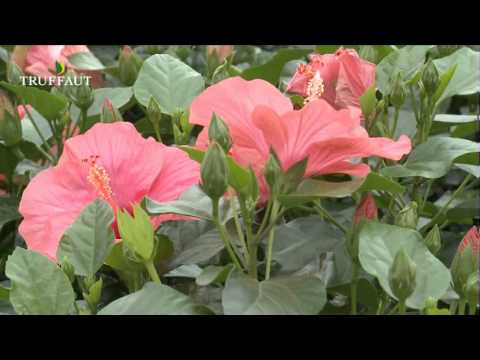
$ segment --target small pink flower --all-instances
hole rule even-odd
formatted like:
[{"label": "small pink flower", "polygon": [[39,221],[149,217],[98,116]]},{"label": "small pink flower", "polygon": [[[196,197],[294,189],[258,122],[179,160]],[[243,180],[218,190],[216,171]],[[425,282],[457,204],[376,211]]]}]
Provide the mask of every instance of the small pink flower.
[{"label": "small pink flower", "polygon": [[[65,148],[58,165],[43,171],[33,178],[25,190],[18,209],[24,218],[19,229],[29,248],[39,252],[55,260],[58,245],[65,230],[71,225],[86,206],[99,197],[110,204],[115,213],[120,209],[132,210],[132,204],[140,202],[146,195],[156,201],[163,202],[177,199],[187,189],[199,181],[199,165],[193,161],[181,150],[158,143],[152,138],[144,139],[130,122],[118,122],[108,124],[98,123],[84,134],[71,138],[65,142]],[[157,228],[163,221],[179,219],[173,215],[162,215],[151,218]],[[115,223],[114,229],[118,233]]]},{"label": "small pink flower", "polygon": [[337,110],[322,99],[317,99],[307,103],[301,110],[293,110],[290,100],[277,89],[266,81],[258,80],[247,81],[239,77],[234,77],[222,81],[208,88],[193,101],[190,112],[190,123],[205,126],[197,140],[197,148],[206,149],[208,142],[208,125],[213,113],[218,114],[228,125],[233,142],[230,155],[243,166],[251,165],[259,178],[264,198],[268,193],[263,176],[263,169],[269,155],[270,146],[276,151],[284,171],[288,170],[294,164],[308,157],[305,177],[334,173],[342,173],[362,177],[366,176],[371,168],[366,164],[351,161],[363,157],[376,156],[397,160],[411,151],[411,143],[409,138],[403,134],[397,142],[387,138],[371,138],[361,124],[361,112],[356,108]]},{"label": "small pink flower", "polygon": [[356,51],[351,49],[340,49],[334,54],[327,54],[323,55],[315,54],[310,56],[310,62],[307,64],[299,64],[297,70],[287,86],[287,91],[299,94],[305,98],[305,102],[322,98],[338,109],[347,108],[351,106],[356,107],[360,107],[360,98],[368,88],[375,83],[375,65],[360,58]]},{"label": "small pink flower", "polygon": [[[56,75],[56,62],[63,64],[67,68],[77,70],[77,68],[69,62],[68,57],[76,53],[87,52],[91,51],[84,45],[30,45],[24,46],[18,44],[15,48],[12,56],[13,60],[25,73],[43,78],[47,78]],[[100,87],[103,82],[101,73],[97,71],[79,71],[83,74],[92,76],[92,87]]]},{"label": "small pink flower", "polygon": [[378,215],[378,209],[374,198],[371,193],[365,194],[355,211],[353,220],[354,224],[358,224],[362,219],[368,219],[370,220],[377,219]]},{"label": "small pink flower", "polygon": [[33,108],[32,107],[30,104],[26,104],[26,106],[22,105],[17,106],[17,110],[20,120],[22,120],[27,116],[27,112],[26,110],[27,108],[28,112],[31,112]]},{"label": "small pink flower", "polygon": [[458,250],[460,252],[462,252],[470,245],[472,248],[474,255],[478,257],[480,254],[480,234],[479,227],[473,225],[465,235],[463,239],[459,245]]}]

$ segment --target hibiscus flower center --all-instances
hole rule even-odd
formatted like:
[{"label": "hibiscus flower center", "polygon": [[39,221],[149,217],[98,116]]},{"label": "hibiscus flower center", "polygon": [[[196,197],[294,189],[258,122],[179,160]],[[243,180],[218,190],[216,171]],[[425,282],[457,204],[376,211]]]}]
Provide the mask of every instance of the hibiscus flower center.
[{"label": "hibiscus flower center", "polygon": [[308,81],[307,86],[306,92],[307,96],[305,99],[305,103],[307,103],[315,99],[317,99],[321,97],[324,92],[324,82],[321,76],[319,71],[317,71],[313,77]]},{"label": "hibiscus flower center", "polygon": [[82,162],[87,164],[88,168],[88,174],[87,179],[89,182],[95,189],[98,195],[104,200],[111,205],[112,209],[116,212],[118,208],[118,206],[114,198],[112,189],[110,185],[110,177],[107,172],[105,168],[97,163],[99,156],[97,155],[93,155],[88,158],[82,160]]}]

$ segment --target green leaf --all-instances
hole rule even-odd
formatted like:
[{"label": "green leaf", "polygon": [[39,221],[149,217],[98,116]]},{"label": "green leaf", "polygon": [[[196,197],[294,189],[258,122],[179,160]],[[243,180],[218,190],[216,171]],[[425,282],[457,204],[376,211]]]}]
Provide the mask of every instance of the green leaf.
[{"label": "green leaf", "polygon": [[134,262],[125,257],[123,248],[124,244],[123,242],[119,242],[114,245],[108,255],[105,259],[105,264],[116,270],[128,272],[142,272],[146,269],[143,264]]},{"label": "green leaf", "polygon": [[114,221],[114,214],[109,204],[101,200],[97,199],[85,208],[70,227],[64,233],[57,252],[57,258],[61,261],[66,258],[74,266],[75,274],[83,276],[94,275],[99,268],[103,265],[105,259],[113,246],[115,237],[111,227]]},{"label": "green leaf", "polygon": [[10,84],[1,80],[0,85],[1,86],[14,93],[21,98],[22,98],[25,104],[29,104],[48,120],[56,119],[67,106],[68,103],[65,97],[55,94],[33,87],[28,87]]},{"label": "green leaf", "polygon": [[188,109],[194,97],[199,94],[204,87],[204,79],[200,74],[181,61],[166,54],[158,54],[152,56],[145,60],[134,85],[134,93],[136,98],[142,105],[147,106],[152,96],[157,100],[163,113],[171,115],[180,111],[184,111]]},{"label": "green leaf", "polygon": [[228,278],[222,296],[222,303],[225,315],[314,315],[320,313],[326,302],[326,292],[322,280],[315,276],[310,275],[304,276],[295,276],[283,278],[277,278],[259,282],[251,277],[237,271],[233,271]]},{"label": "green leaf", "polygon": [[181,252],[177,254],[171,262],[169,266],[176,267],[180,265],[200,264],[209,260],[223,250],[224,246],[224,243],[220,237],[217,229],[212,229],[199,236],[196,240],[190,242],[183,248]]},{"label": "green leaf", "polygon": [[363,114],[366,118],[371,114],[372,114],[375,109],[376,103],[377,103],[376,94],[376,89],[375,85],[373,85],[368,88],[360,98],[360,102],[361,108]]},{"label": "green leaf", "polygon": [[17,247],[11,256],[9,256],[6,266],[6,274],[12,283],[10,294],[10,300],[15,309],[18,314],[27,315],[55,315],[68,314],[71,312],[75,298],[75,295],[67,275],[52,261],[36,252]]},{"label": "green leaf", "polygon": [[337,182],[333,182],[321,180],[317,180],[309,178],[304,180],[299,186],[295,192],[287,195],[279,195],[278,200],[284,205],[288,207],[293,207],[309,201],[317,200],[323,197],[328,197],[339,198],[348,196],[357,190],[362,185],[366,178],[355,178],[351,181]]},{"label": "green leaf", "polygon": [[4,225],[12,221],[19,220],[21,216],[18,211],[18,201],[15,197],[0,196],[0,231]]},{"label": "green leaf", "polygon": [[6,300],[8,301],[10,294],[10,289],[8,288],[6,288],[1,285],[0,286],[0,300]]},{"label": "green leaf", "polygon": [[[248,193],[251,188],[252,179],[247,169],[245,169],[235,162],[231,157],[227,156],[227,164],[229,172],[229,177],[228,181],[231,186],[238,191],[245,194]],[[192,160],[202,163],[204,157],[206,152],[197,149],[189,146],[180,146],[181,149],[187,153]]]},{"label": "green leaf", "polygon": [[434,60],[434,63],[440,73],[444,73],[452,66],[457,65],[456,70],[442,95],[439,99],[443,99],[455,95],[466,95],[480,92],[480,52],[464,47],[455,52],[449,56]]},{"label": "green leaf", "polygon": [[376,80],[377,86],[381,92],[385,95],[390,93],[393,79],[397,76],[398,72],[402,71],[404,81],[408,81],[412,78],[416,71],[418,71],[424,63],[427,52],[432,48],[432,45],[409,45],[392,52],[383,59],[376,67]]},{"label": "green leaf", "polygon": [[381,170],[382,175],[393,177],[406,177],[419,176],[432,179],[438,178],[444,176],[449,170],[455,159],[462,155],[480,151],[480,144],[464,139],[445,137],[431,137],[424,143],[419,145],[413,150],[404,164],[386,167]]},{"label": "green leaf", "polygon": [[95,55],[91,52],[79,52],[67,57],[70,63],[77,68],[81,70],[103,70],[106,68]]},{"label": "green leaf", "polygon": [[287,62],[294,60],[303,58],[313,51],[310,49],[279,49],[271,59],[264,64],[248,68],[241,73],[241,77],[247,80],[260,79],[267,81],[276,86],[278,83],[283,68]]},{"label": "green leaf", "polygon": [[455,164],[455,167],[461,169],[466,172],[473,175],[474,177],[479,178],[480,178],[480,167],[479,165],[461,164]]},{"label": "green leaf", "polygon": [[283,275],[290,274],[303,268],[316,259],[323,253],[333,250],[339,243],[343,241],[343,235],[340,231],[323,221],[317,216],[309,216],[296,219],[285,224],[280,225],[275,228],[275,233],[272,252],[272,259],[281,265],[279,273]]},{"label": "green leaf", "polygon": [[220,284],[224,283],[226,279],[232,270],[234,265],[230,264],[224,266],[217,266],[211,265],[206,267],[196,278],[196,284],[200,286],[207,286],[213,284]]},{"label": "green leaf", "polygon": [[457,64],[453,64],[455,65],[452,65],[440,76],[438,86],[433,96],[433,100],[436,104],[444,95],[443,99],[447,96],[444,96],[446,90],[457,68]]},{"label": "green leaf", "polygon": [[456,125],[465,123],[469,123],[478,121],[478,116],[476,115],[469,115],[461,114],[463,115],[449,114],[438,114],[434,116],[434,121],[448,124],[452,125]]},{"label": "green leaf", "polygon": [[[21,119],[22,135],[23,139],[39,146],[43,144],[43,142],[35,128],[30,117],[27,113],[22,121]],[[35,123],[39,129],[44,138],[48,141],[53,135],[51,128],[47,120],[38,112],[34,109],[29,110],[29,111]]]},{"label": "green leaf", "polygon": [[111,303],[101,310],[97,315],[202,315],[211,314],[211,311],[207,308],[196,304],[187,296],[172,288],[165,285],[148,282],[141,290],[123,297]]},{"label": "green leaf", "polygon": [[190,264],[188,265],[182,265],[177,268],[172,270],[165,274],[163,274],[163,277],[180,277],[191,278],[196,279],[202,272],[204,270],[197,265],[195,264]]},{"label": "green leaf", "polygon": [[417,231],[401,227],[375,222],[367,222],[362,228],[359,235],[359,259],[364,270],[378,279],[382,287],[390,296],[394,297],[389,284],[388,273],[396,254],[401,248],[405,249],[416,265],[416,288],[414,292],[407,300],[407,306],[417,309],[422,309],[425,304],[425,300],[429,297],[436,299],[440,299],[447,291],[449,287],[451,279],[449,270],[432,254],[428,250],[425,245],[421,236]]},{"label": "green leaf", "polygon": [[377,173],[372,171],[370,172],[365,181],[360,187],[357,191],[362,192],[366,192],[370,191],[375,190],[387,191],[391,193],[400,194],[405,191],[405,187],[400,184],[399,183]]}]

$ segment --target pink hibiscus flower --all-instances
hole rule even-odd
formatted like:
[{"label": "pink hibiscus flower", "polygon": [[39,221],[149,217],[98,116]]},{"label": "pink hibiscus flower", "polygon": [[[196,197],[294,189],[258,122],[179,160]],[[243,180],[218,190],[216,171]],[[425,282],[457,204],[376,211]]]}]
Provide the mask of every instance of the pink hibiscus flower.
[{"label": "pink hibiscus flower", "polygon": [[269,155],[270,146],[276,151],[284,171],[296,163],[308,157],[305,177],[335,173],[340,173],[363,177],[371,171],[367,164],[351,162],[355,159],[372,156],[378,156],[393,160],[397,160],[411,151],[411,143],[409,138],[403,135],[396,141],[386,138],[371,138],[361,124],[360,109],[349,109],[337,110],[323,99],[311,101],[300,110],[293,110],[290,100],[268,82],[261,80],[247,81],[239,77],[233,77],[222,81],[208,88],[193,101],[190,112],[190,123],[205,126],[197,140],[196,146],[205,150],[208,145],[208,127],[211,117],[214,112],[224,120],[229,128],[233,142],[230,154],[239,164],[246,166],[251,165],[259,178],[264,201],[268,193],[267,187],[263,176],[263,169]]},{"label": "pink hibiscus flower", "polygon": [[480,256],[480,232],[479,230],[480,228],[476,226],[472,226],[469,230],[464,236],[464,237],[459,245],[458,250],[460,252],[462,252],[470,245],[475,256]]},{"label": "pink hibiscus flower", "polygon": [[[98,123],[84,134],[68,139],[65,144],[65,149],[57,166],[43,171],[34,177],[23,193],[19,208],[20,212],[24,218],[19,229],[29,248],[39,252],[55,260],[58,246],[64,232],[75,220],[86,206],[99,197],[109,203],[116,214],[119,209],[132,210],[132,204],[140,202],[146,195],[156,201],[163,202],[177,199],[186,189],[198,182],[199,176],[199,165],[193,161],[181,150],[158,143],[152,138],[144,139],[130,122],[117,122],[108,124]],[[161,215],[151,218],[156,228],[164,221],[180,218],[173,215]]]},{"label": "pink hibiscus flower", "polygon": [[[56,75],[56,62],[62,63],[67,68],[77,70],[77,68],[69,62],[68,57],[74,54],[84,52],[89,52],[88,46],[82,45],[30,45],[24,46],[18,44],[15,48],[12,56],[13,60],[25,73],[43,78],[47,78]],[[79,73],[92,76],[92,87],[100,87],[103,82],[101,73],[97,71],[88,71],[84,70]]]},{"label": "pink hibiscus flower", "polygon": [[334,54],[327,54],[323,55],[315,54],[310,56],[310,62],[307,64],[300,64],[287,87],[287,91],[298,94],[305,97],[305,103],[315,99],[323,98],[333,106],[338,109],[347,108],[351,106],[356,107],[360,107],[360,98],[368,88],[375,83],[375,65],[360,58],[356,51],[352,49],[340,49]]}]

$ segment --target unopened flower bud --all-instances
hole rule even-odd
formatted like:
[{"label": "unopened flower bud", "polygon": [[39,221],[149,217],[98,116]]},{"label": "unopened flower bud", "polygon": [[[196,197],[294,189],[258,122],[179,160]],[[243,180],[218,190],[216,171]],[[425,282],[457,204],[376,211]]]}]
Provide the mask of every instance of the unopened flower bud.
[{"label": "unopened flower bud", "polygon": [[124,46],[120,52],[119,61],[119,77],[122,82],[123,83],[128,86],[132,86],[136,80],[141,67],[143,62],[141,58],[132,48],[128,46]]},{"label": "unopened flower bud", "polygon": [[403,77],[401,73],[398,73],[393,84],[390,94],[390,101],[395,108],[400,108],[403,104],[405,102],[406,94],[405,86],[403,82],[402,77]]},{"label": "unopened flower bud", "polygon": [[75,103],[80,109],[88,109],[92,105],[94,101],[94,97],[93,90],[90,85],[88,85],[84,83],[81,84],[81,85],[77,87],[75,98],[76,98]]},{"label": "unopened flower bud", "polygon": [[226,58],[232,54],[234,48],[233,45],[208,45],[207,48],[207,52],[208,56],[216,56],[219,62],[222,63]]},{"label": "unopened flower bud", "polygon": [[431,59],[429,59],[423,71],[422,76],[422,81],[425,91],[428,96],[432,96],[435,92],[437,89],[439,80],[439,76],[438,71],[435,65]]},{"label": "unopened flower bud", "polygon": [[0,140],[3,140],[4,144],[9,147],[17,145],[22,139],[22,129],[21,124],[16,112],[7,96],[0,91]]},{"label": "unopened flower bud", "polygon": [[228,169],[226,156],[224,151],[220,145],[215,142],[212,142],[209,147],[202,162],[201,169],[201,186],[203,191],[211,198],[216,201],[223,196],[228,187]]},{"label": "unopened flower bud", "polygon": [[152,96],[149,101],[147,108],[147,115],[149,120],[152,124],[154,126],[159,126],[161,122],[162,116],[161,108],[156,99]]},{"label": "unopened flower bud", "polygon": [[442,246],[441,239],[440,231],[438,225],[436,224],[429,232],[426,236],[424,240],[425,244],[431,253],[435,255],[439,252]]},{"label": "unopened flower bud", "polygon": [[7,68],[6,76],[9,83],[13,84],[18,85],[22,84],[22,76],[24,76],[23,72],[20,68],[15,62],[12,61],[8,63]]},{"label": "unopened flower bud", "polygon": [[232,141],[230,135],[228,127],[225,123],[217,114],[213,113],[208,130],[208,136],[210,141],[214,141],[218,143],[227,154],[232,145]]},{"label": "unopened flower bud", "polygon": [[378,209],[374,198],[371,193],[366,193],[363,197],[356,209],[354,215],[353,221],[355,225],[358,225],[361,219],[376,220],[378,217]]},{"label": "unopened flower bud", "polygon": [[457,250],[451,266],[452,281],[453,281],[455,291],[462,297],[466,298],[466,287],[468,279],[474,273],[478,272],[479,267],[480,235],[477,227],[473,226],[465,235]]},{"label": "unopened flower bud", "polygon": [[479,290],[480,280],[478,272],[474,272],[476,273],[471,274],[468,279],[466,285],[466,297],[468,302],[471,309],[476,309],[477,306],[479,301]]},{"label": "unopened flower bud", "polygon": [[88,288],[88,292],[84,293],[83,294],[85,300],[89,305],[91,308],[95,309],[97,305],[100,301],[102,292],[103,282],[102,278],[99,279],[99,280],[92,283]]},{"label": "unopened flower bud", "polygon": [[408,228],[415,229],[416,229],[418,220],[417,207],[417,203],[413,201],[409,204],[398,213],[395,218],[395,225]]},{"label": "unopened flower bud", "polygon": [[406,248],[402,248],[396,254],[389,272],[389,283],[394,295],[402,302],[412,295],[415,290],[416,284],[416,264],[412,260],[405,249]]},{"label": "unopened flower bud", "polygon": [[104,123],[112,123],[116,122],[123,121],[122,115],[119,111],[113,104],[109,98],[106,98],[102,106],[101,113],[101,122]]},{"label": "unopened flower bud", "polygon": [[272,194],[276,194],[280,190],[281,182],[283,175],[282,169],[278,158],[273,149],[271,147],[268,160],[265,166],[264,173],[267,184],[269,185],[270,191]]}]

